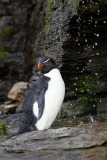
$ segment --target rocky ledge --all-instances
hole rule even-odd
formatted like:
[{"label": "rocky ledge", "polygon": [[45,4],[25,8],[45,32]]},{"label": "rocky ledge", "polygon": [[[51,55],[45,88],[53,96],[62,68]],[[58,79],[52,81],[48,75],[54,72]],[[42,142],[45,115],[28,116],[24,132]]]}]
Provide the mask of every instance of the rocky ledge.
[{"label": "rocky ledge", "polygon": [[[107,158],[107,122],[94,122],[96,123],[82,124],[81,124],[75,127],[66,127],[55,129],[51,129],[44,131],[34,131],[20,135],[21,136],[16,136],[3,142],[2,145],[9,154],[9,156],[12,154],[16,154],[17,156],[14,156],[14,160],[18,160],[17,155],[19,158],[25,160],[21,157],[28,158],[38,160],[46,160],[50,159],[53,160],[56,158],[57,160],[61,159],[62,160],[91,160],[106,160]],[[5,158],[2,153],[2,158],[6,159]]]}]

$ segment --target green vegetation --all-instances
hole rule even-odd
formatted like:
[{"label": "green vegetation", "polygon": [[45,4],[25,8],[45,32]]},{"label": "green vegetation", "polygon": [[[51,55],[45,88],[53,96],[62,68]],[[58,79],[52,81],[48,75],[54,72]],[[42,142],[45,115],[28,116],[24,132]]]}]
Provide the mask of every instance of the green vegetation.
[{"label": "green vegetation", "polygon": [[82,3],[82,5],[79,5],[79,0],[73,0],[73,4],[74,10],[76,13],[79,9],[80,12],[89,11],[93,12],[101,9],[100,8],[100,6],[101,8],[100,3],[92,2],[91,1],[87,3],[87,2]]},{"label": "green vegetation", "polygon": [[5,122],[0,122],[0,135],[4,135],[7,134],[7,127]]},{"label": "green vegetation", "polygon": [[2,31],[2,37],[7,40],[10,40],[13,34],[13,31],[12,27],[9,26],[5,27]]},{"label": "green vegetation", "polygon": [[79,0],[73,0],[73,4],[74,10],[76,13],[79,7]]},{"label": "green vegetation", "polygon": [[91,99],[91,98],[87,93],[85,96],[81,95],[78,99],[78,101],[82,106],[81,110],[82,112],[82,113],[86,114],[90,112],[92,108]]},{"label": "green vegetation", "polygon": [[74,77],[73,76],[72,80],[74,84],[74,92],[76,95],[77,100],[79,103],[81,107],[80,110],[80,114],[87,115],[92,114],[96,114],[96,106],[97,108],[96,104],[97,106],[96,101],[94,95],[98,89],[97,86],[98,86],[97,82],[98,82],[100,77],[98,76],[99,77],[89,76],[83,75],[79,77],[78,78],[78,79]]},{"label": "green vegetation", "polygon": [[6,57],[7,53],[6,49],[2,46],[0,44],[0,59],[4,59]]},{"label": "green vegetation", "polygon": [[[80,92],[80,93],[89,92],[89,93],[93,93],[94,92],[94,85],[93,85],[94,78],[93,77],[85,77],[85,78],[82,77],[81,79],[78,80],[77,83],[79,87],[78,87],[78,92]],[[82,78],[83,78],[83,79]]]},{"label": "green vegetation", "polygon": [[88,11],[93,11],[93,12],[99,9],[99,3],[93,3],[89,2],[91,3],[87,5],[83,5],[79,8],[81,12],[82,11],[85,11],[90,10]]},{"label": "green vegetation", "polygon": [[52,14],[52,0],[48,0],[47,5],[47,17],[45,23],[45,30],[46,36],[48,34],[49,30],[50,22]]}]

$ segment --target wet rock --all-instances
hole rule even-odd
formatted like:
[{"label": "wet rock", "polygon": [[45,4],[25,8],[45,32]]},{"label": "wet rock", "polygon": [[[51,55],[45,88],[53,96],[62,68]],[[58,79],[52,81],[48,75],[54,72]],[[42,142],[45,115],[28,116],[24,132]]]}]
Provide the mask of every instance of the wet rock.
[{"label": "wet rock", "polygon": [[[107,6],[107,1],[103,1],[97,2],[87,1],[76,3],[73,1],[67,0],[54,2],[50,8],[51,19],[46,24],[48,27],[48,33],[45,26],[43,30],[39,33],[37,38],[35,42],[34,51],[36,58],[44,54],[47,54],[53,57],[56,61],[60,69],[65,82],[66,88],[66,92],[65,101],[72,100],[76,100],[79,104],[76,109],[81,112],[81,115],[87,114],[88,115],[97,115],[99,107],[98,106],[101,99],[106,98],[107,88],[107,58],[107,40],[106,42],[107,36]],[[107,113],[105,109],[105,114],[107,117]]]},{"label": "wet rock", "polygon": [[[106,122],[104,123],[93,123],[84,125],[80,125],[76,127],[71,127],[67,128],[67,127],[56,129],[51,129],[44,131],[34,131],[27,133],[21,135],[17,137],[14,137],[2,143],[6,150],[10,152],[21,153],[26,153],[30,152],[32,156],[33,153],[38,156],[44,158],[46,153],[47,154],[47,158],[51,153],[54,160],[56,153],[59,158],[59,152],[66,156],[67,153],[71,154],[71,157],[69,157],[70,159],[73,155],[78,160],[79,157],[84,159],[85,160],[89,160],[91,159],[87,155],[92,155],[91,160],[94,160],[95,155],[98,159],[99,154],[100,153],[96,151],[99,150],[99,146],[102,150],[99,157],[103,159],[104,154],[106,157],[106,146],[102,146],[107,143],[107,124]],[[74,148],[76,154],[73,154]]]},{"label": "wet rock", "polygon": [[28,83],[26,82],[21,82],[14,84],[14,85],[8,94],[8,98],[22,102],[22,101],[24,98],[24,93],[27,88]]},{"label": "wet rock", "polygon": [[[2,91],[1,89],[0,92],[0,101],[2,100],[1,96],[5,98],[7,97],[7,94],[12,86],[17,82],[20,81],[28,81],[30,78],[32,74],[33,58],[33,44],[38,32],[40,31],[44,24],[45,18],[44,18],[46,7],[45,8],[46,2],[44,0],[36,2],[35,0],[29,1],[27,0],[23,1],[21,0],[17,1],[5,0],[1,0],[0,3],[0,71],[0,79],[1,83],[0,82],[0,89],[2,87]],[[1,85],[3,81],[7,87],[8,88],[3,88]]]},{"label": "wet rock", "polygon": [[16,109],[18,106],[17,102],[16,104],[7,104],[9,105],[4,104],[0,105],[0,113],[2,114],[15,113]]}]

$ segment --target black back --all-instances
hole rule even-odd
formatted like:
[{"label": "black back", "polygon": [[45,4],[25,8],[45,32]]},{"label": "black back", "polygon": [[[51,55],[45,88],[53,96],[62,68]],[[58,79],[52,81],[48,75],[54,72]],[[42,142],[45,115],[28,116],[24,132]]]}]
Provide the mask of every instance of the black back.
[{"label": "black back", "polygon": [[23,103],[23,109],[26,110],[30,111],[33,110],[33,105],[36,101],[38,104],[39,110],[39,114],[38,119],[40,119],[43,113],[45,101],[44,97],[45,93],[48,88],[48,83],[50,79],[50,78],[43,75],[42,75],[38,81],[34,84],[33,84],[29,90],[28,91],[26,95],[25,99]]}]

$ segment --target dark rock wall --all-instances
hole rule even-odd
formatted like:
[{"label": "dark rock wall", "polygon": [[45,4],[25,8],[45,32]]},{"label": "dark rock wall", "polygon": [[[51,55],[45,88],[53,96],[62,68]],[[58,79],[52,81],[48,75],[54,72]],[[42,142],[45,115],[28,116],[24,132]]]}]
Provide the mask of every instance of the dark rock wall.
[{"label": "dark rock wall", "polygon": [[[33,66],[33,79],[37,78],[38,74],[37,73],[36,62],[39,56],[46,54],[52,56],[56,61],[60,69],[66,85],[66,94],[65,101],[72,100],[77,101],[83,108],[83,113],[90,114],[95,114],[99,111],[103,112],[107,111],[107,97],[106,99],[107,91],[107,24],[107,0],[83,0],[85,1],[77,0],[47,0],[43,1],[35,0],[21,0],[17,1],[7,0],[2,0],[0,3],[0,52],[2,56],[0,58],[0,96],[5,91],[10,89],[13,83],[17,81],[26,80],[30,79]],[[104,110],[100,107],[105,106]]]},{"label": "dark rock wall", "polygon": [[[100,107],[106,102],[107,88],[107,48],[107,1],[101,0],[97,0],[89,1],[91,0],[79,1],[64,0],[64,1],[58,0],[60,1],[53,1],[51,5],[51,10],[49,10],[47,16],[51,16],[50,21],[46,22],[45,26],[42,32],[39,34],[35,44],[34,52],[37,57],[44,54],[47,54],[55,58],[58,65],[60,69],[66,85],[66,95],[65,100],[76,100],[82,107],[82,114],[91,114],[95,115],[98,112],[107,112],[107,107]],[[48,24],[48,30],[47,32],[46,26]]]},{"label": "dark rock wall", "polygon": [[105,112],[107,113],[107,107],[102,108],[104,103],[107,95],[107,61],[107,7],[107,1],[82,1],[79,5],[78,14],[72,18],[68,24],[68,26],[67,33],[72,37],[63,43],[63,51],[64,49],[63,62],[62,73],[64,77],[65,81],[67,85],[68,97],[68,99],[76,99],[83,106],[82,111],[83,109],[83,114],[92,114],[94,115],[98,113]]},{"label": "dark rock wall", "polygon": [[32,74],[33,58],[33,49],[34,39],[35,39],[38,32],[40,31],[44,24],[45,18],[44,19],[45,14],[44,9],[45,11],[45,1],[41,0],[42,1],[34,0],[20,0],[16,1],[12,0],[1,0],[0,3],[0,102],[1,100],[7,97],[5,97],[12,86],[15,82],[22,81],[26,81],[30,78]]}]

